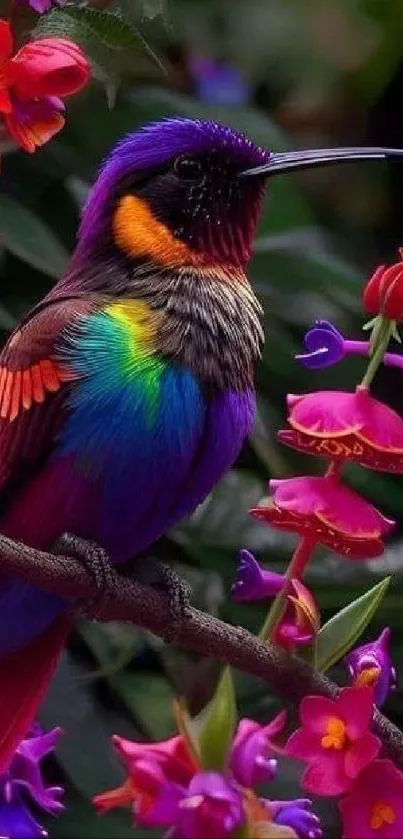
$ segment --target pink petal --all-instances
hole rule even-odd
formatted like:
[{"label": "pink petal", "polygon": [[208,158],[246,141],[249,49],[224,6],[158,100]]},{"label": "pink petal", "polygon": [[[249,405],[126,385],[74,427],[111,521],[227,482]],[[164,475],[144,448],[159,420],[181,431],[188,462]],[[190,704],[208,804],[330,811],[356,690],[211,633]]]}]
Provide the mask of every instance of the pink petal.
[{"label": "pink petal", "polygon": [[291,406],[292,410],[289,419],[289,423],[293,428],[319,436],[336,436],[357,431],[361,428],[365,420],[357,402],[355,393],[340,391],[320,391],[303,396]]},{"label": "pink petal", "polygon": [[324,751],[320,743],[320,739],[317,734],[313,733],[305,728],[301,728],[292,734],[287,742],[284,750],[286,754],[303,760],[308,761],[318,758]]},{"label": "pink petal", "polygon": [[317,760],[306,769],[301,781],[301,786],[306,792],[317,795],[330,796],[337,796],[348,790],[351,785],[351,779],[348,778],[344,770],[344,751],[327,750],[322,750],[323,757]]},{"label": "pink petal", "polygon": [[306,696],[302,701],[300,707],[300,718],[302,725],[306,727],[309,731],[318,734],[322,734],[326,731],[326,727],[329,717],[339,717],[340,714],[337,702],[328,698],[317,696]]},{"label": "pink petal", "polygon": [[356,740],[362,737],[367,731],[373,716],[374,704],[374,699],[373,688],[366,686],[354,686],[342,689],[340,693],[338,702],[339,706],[339,714],[344,720],[346,724],[348,737],[352,740]]},{"label": "pink petal", "polygon": [[343,827],[342,839],[357,839],[357,837],[365,837],[365,839],[382,839],[379,835],[379,831],[373,831],[370,827],[370,814],[367,807],[360,806],[353,793],[343,798],[337,803],[340,811]]},{"label": "pink petal", "polygon": [[345,755],[345,770],[347,775],[351,778],[356,778],[363,769],[376,758],[379,753],[381,746],[380,740],[373,734],[369,732],[354,743],[347,751]]}]

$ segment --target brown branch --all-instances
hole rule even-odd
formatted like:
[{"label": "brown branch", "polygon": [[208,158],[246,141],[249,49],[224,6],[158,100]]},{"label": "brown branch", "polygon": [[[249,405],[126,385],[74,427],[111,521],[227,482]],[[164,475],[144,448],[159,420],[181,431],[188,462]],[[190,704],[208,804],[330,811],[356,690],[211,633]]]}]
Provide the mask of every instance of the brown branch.
[{"label": "brown branch", "polygon": [[[339,690],[338,686],[299,658],[288,655],[271,644],[262,641],[241,627],[229,625],[218,619],[194,608],[189,608],[175,643],[204,655],[212,656],[238,669],[263,679],[280,698],[296,703],[309,694],[319,694],[334,698]],[[64,556],[54,556],[44,552],[36,551],[0,535],[1,568],[16,575],[46,591],[59,595],[71,601],[88,601],[98,595],[92,575],[79,560]],[[112,574],[109,584],[100,598],[95,617],[101,621],[119,621],[130,622],[163,638],[169,631],[171,615],[167,597],[154,589],[116,574]],[[374,716],[374,731],[381,739],[384,752],[403,769],[403,733],[377,710]]]}]

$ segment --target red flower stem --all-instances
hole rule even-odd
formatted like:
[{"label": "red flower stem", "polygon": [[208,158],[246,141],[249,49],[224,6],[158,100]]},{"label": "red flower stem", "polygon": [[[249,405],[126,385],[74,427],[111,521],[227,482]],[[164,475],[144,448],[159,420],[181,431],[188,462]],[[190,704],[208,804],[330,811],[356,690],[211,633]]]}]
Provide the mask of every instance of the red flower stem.
[{"label": "red flower stem", "polygon": [[283,587],[274,600],[259,635],[264,640],[272,640],[276,629],[283,616],[286,605],[286,598],[290,579],[301,579],[305,569],[311,557],[318,540],[313,536],[304,536],[299,541],[287,569],[285,573],[286,581]]}]

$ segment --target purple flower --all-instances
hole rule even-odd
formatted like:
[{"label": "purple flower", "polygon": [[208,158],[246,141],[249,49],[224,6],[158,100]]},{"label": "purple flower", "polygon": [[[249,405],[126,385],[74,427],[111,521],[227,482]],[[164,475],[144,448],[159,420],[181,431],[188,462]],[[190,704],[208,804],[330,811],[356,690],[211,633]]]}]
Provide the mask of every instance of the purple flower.
[{"label": "purple flower", "polygon": [[277,761],[270,756],[272,739],[283,730],[287,713],[283,711],[274,718],[268,725],[264,726],[250,719],[240,720],[233,744],[230,759],[230,767],[236,780],[241,784],[249,788],[273,779],[277,772]]},{"label": "purple flower", "polygon": [[202,772],[195,776],[190,783],[186,795],[179,803],[177,821],[177,834],[188,839],[216,839],[230,835],[240,826],[244,819],[242,803],[240,793],[234,784],[219,773],[213,772]]},{"label": "purple flower", "polygon": [[296,359],[300,361],[307,367],[313,370],[322,368],[333,365],[342,359],[345,353],[344,340],[342,335],[331,323],[324,320],[317,320],[314,327],[304,335],[304,345],[307,353],[297,355]]},{"label": "purple flower", "polygon": [[382,707],[390,691],[396,689],[396,671],[392,665],[389,651],[390,629],[385,628],[377,640],[353,649],[344,659],[347,669],[353,685],[370,685],[374,686],[375,701],[378,707]]},{"label": "purple flower", "polygon": [[222,62],[197,56],[191,56],[189,62],[189,69],[196,86],[196,93],[199,99],[207,104],[239,106],[248,102],[251,97],[251,87],[238,70]]},{"label": "purple flower", "polygon": [[27,737],[20,744],[16,750],[7,773],[3,775],[0,781],[0,836],[12,839],[28,839],[47,836],[47,833],[34,817],[31,811],[32,805],[47,812],[55,815],[63,809],[60,797],[63,791],[61,787],[46,787],[43,780],[40,765],[42,759],[52,752],[62,731],[57,728],[47,733],[43,733],[39,727],[35,726]]},{"label": "purple flower", "polygon": [[39,14],[49,12],[52,6],[62,6],[66,4],[69,0],[16,0],[21,5],[29,6],[31,9]]},{"label": "purple flower", "polygon": [[283,587],[286,581],[286,576],[262,568],[258,563],[253,555],[247,549],[240,552],[236,578],[232,586],[231,592],[234,600],[239,601],[245,601],[263,599],[267,597],[275,597]]},{"label": "purple flower", "polygon": [[289,827],[294,830],[299,839],[320,839],[322,832],[319,817],[312,811],[312,802],[308,799],[297,799],[292,801],[274,802],[270,801],[267,805],[276,824]]}]

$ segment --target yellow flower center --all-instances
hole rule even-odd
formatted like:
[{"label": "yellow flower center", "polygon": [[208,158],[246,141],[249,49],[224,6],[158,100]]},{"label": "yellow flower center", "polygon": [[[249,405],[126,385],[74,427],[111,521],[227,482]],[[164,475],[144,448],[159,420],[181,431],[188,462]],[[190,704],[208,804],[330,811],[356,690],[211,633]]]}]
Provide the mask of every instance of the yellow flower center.
[{"label": "yellow flower center", "polygon": [[321,745],[326,749],[332,749],[340,750],[344,748],[346,737],[346,726],[343,720],[337,717],[329,717],[326,724],[325,734],[321,739]]},{"label": "yellow flower center", "polygon": [[377,830],[386,825],[392,825],[396,819],[396,814],[394,809],[391,805],[384,801],[378,800],[373,807],[371,815],[370,826],[372,830]]},{"label": "yellow flower center", "polygon": [[357,686],[374,686],[377,684],[380,674],[380,668],[375,666],[363,669],[358,675],[354,683]]}]

